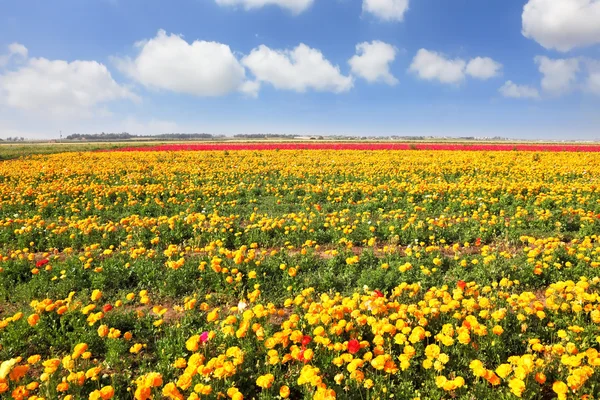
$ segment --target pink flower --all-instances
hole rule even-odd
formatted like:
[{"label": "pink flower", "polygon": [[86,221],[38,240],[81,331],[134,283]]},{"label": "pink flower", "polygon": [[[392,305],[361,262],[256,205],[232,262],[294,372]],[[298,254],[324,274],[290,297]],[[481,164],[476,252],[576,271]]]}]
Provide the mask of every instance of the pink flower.
[{"label": "pink flower", "polygon": [[205,331],[200,335],[200,339],[203,344],[209,340],[209,333],[206,331]]}]

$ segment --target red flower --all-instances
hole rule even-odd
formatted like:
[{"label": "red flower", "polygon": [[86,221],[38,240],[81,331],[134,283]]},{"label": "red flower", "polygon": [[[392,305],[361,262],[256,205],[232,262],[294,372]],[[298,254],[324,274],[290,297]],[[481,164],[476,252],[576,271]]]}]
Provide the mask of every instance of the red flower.
[{"label": "red flower", "polygon": [[312,338],[310,336],[306,335],[304,335],[301,343],[303,347],[309,344],[312,340]]},{"label": "red flower", "polygon": [[481,238],[477,238],[475,242],[475,246],[479,247],[481,244]]},{"label": "red flower", "polygon": [[355,339],[353,339],[348,342],[348,352],[352,354],[358,353],[357,352],[361,349],[359,341]]},{"label": "red flower", "polygon": [[36,264],[36,268],[37,266],[38,268],[43,266],[49,263],[49,260],[47,259],[43,259],[39,260]]},{"label": "red flower", "polygon": [[105,304],[103,307],[103,312],[105,312],[105,313],[112,310],[113,308],[113,306],[109,304]]},{"label": "red flower", "polygon": [[378,297],[382,297],[385,295],[382,292],[376,289],[375,288],[374,292],[377,298]]},{"label": "red flower", "polygon": [[466,282],[462,280],[460,280],[457,282],[457,286],[460,290],[464,290],[466,286]]}]

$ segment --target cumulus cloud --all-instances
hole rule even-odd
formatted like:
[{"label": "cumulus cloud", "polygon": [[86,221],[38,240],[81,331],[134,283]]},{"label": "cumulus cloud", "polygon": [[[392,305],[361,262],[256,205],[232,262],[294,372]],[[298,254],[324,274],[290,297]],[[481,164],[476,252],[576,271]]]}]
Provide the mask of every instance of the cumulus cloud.
[{"label": "cumulus cloud", "polygon": [[383,82],[389,85],[395,85],[399,81],[389,72],[390,64],[394,61],[396,54],[396,49],[392,45],[379,41],[373,41],[360,43],[356,45],[356,54],[348,61],[351,67],[351,72],[355,75],[359,76],[370,82]]},{"label": "cumulus cloud", "polygon": [[[94,61],[78,61],[69,62],[61,60],[50,60],[43,58],[30,58],[22,67],[0,74],[0,103],[11,108],[48,114],[57,117],[65,116],[74,117],[88,116],[94,113],[102,112],[101,105],[108,102],[122,99],[137,100],[138,98],[128,89],[115,82],[106,66]],[[18,47],[20,56],[27,55],[26,49]]]},{"label": "cumulus cloud", "polygon": [[488,57],[477,57],[470,60],[466,67],[466,73],[471,76],[475,78],[484,80],[492,78],[499,75],[503,65],[499,63]]},{"label": "cumulus cloud", "polygon": [[416,74],[420,78],[426,80],[437,80],[443,83],[458,83],[464,80],[466,62],[460,58],[452,59],[448,59],[442,54],[437,52],[424,49],[420,49],[415,56],[408,70]]},{"label": "cumulus cloud", "polygon": [[585,83],[585,87],[587,91],[595,94],[600,95],[600,61],[588,60],[587,65],[588,63],[588,75]]},{"label": "cumulus cloud", "polygon": [[250,97],[256,98],[260,89],[260,82],[258,81],[253,81],[247,80],[239,88],[240,92]]},{"label": "cumulus cloud", "polygon": [[241,6],[248,10],[251,9],[261,8],[267,6],[277,6],[290,11],[294,14],[298,14],[309,8],[312,4],[314,0],[216,0],[216,4],[223,6]]},{"label": "cumulus cloud", "polygon": [[304,92],[310,89],[317,91],[328,91],[338,93],[350,90],[354,86],[352,77],[341,74],[339,67],[334,65],[326,59],[320,51],[302,43],[291,50],[273,50],[263,44],[252,50],[250,54],[242,58],[242,64],[249,69],[259,82],[269,83],[278,89]]},{"label": "cumulus cloud", "polygon": [[23,45],[19,43],[13,43],[8,46],[8,53],[0,56],[0,67],[3,67],[7,65],[11,59],[18,58],[23,59],[27,59],[28,55],[28,49]]},{"label": "cumulus cloud", "polygon": [[409,7],[409,0],[363,0],[362,7],[363,12],[369,13],[384,21],[402,21],[406,12]]},{"label": "cumulus cloud", "polygon": [[139,51],[135,58],[114,58],[113,60],[118,68],[129,77],[147,87],[200,96],[219,96],[243,89],[245,80],[245,70],[228,46],[217,42],[197,41],[188,44],[180,35],[168,34],[161,29],[154,38],[135,44]]},{"label": "cumulus cloud", "polygon": [[503,86],[499,88],[499,92],[505,97],[516,98],[531,98],[535,99],[539,98],[539,93],[537,89],[533,87],[525,85],[520,85],[516,84],[509,80],[505,82]]},{"label": "cumulus cloud", "polygon": [[555,49],[562,52],[568,51],[574,48],[588,46],[600,43],[600,0],[529,0],[524,7],[522,15],[522,33],[526,37],[534,40],[547,49]]},{"label": "cumulus cloud", "polygon": [[441,53],[424,49],[420,49],[415,56],[408,70],[414,73],[420,78],[426,80],[437,80],[442,83],[451,84],[457,84],[463,81],[467,75],[483,80],[492,78],[498,75],[503,65],[488,57],[477,57],[472,59],[468,62],[460,58],[450,59]]},{"label": "cumulus cloud", "polygon": [[567,92],[571,90],[577,79],[577,74],[580,69],[579,64],[579,60],[575,58],[565,59],[553,59],[543,56],[537,56],[534,59],[542,75],[541,86],[544,91],[554,95],[559,95]]}]

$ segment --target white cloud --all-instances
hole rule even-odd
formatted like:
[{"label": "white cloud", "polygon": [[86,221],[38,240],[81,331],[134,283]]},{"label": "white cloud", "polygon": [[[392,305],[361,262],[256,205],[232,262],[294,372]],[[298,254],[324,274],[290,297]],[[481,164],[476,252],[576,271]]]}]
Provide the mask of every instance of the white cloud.
[{"label": "white cloud", "polygon": [[399,82],[389,71],[390,65],[394,60],[396,55],[396,50],[392,45],[379,41],[373,41],[370,43],[366,42],[360,43],[356,45],[356,54],[348,61],[351,67],[352,73],[363,78],[369,82],[383,82],[393,86]]},{"label": "white cloud", "polygon": [[590,92],[595,94],[600,95],[600,61],[588,60],[588,69],[589,73],[586,82],[585,86],[586,90]]},{"label": "white cloud", "polygon": [[414,73],[420,78],[426,80],[437,80],[442,83],[451,84],[457,84],[463,81],[466,75],[483,80],[489,79],[499,75],[503,65],[488,57],[478,57],[471,59],[468,63],[461,58],[449,59],[444,54],[422,48],[416,54],[408,70]]},{"label": "white cloud", "polygon": [[589,46],[600,43],[600,0],[529,0],[524,7],[522,15],[522,33],[526,37],[534,40],[547,49],[554,49],[565,52],[577,47]]},{"label": "white cloud", "polygon": [[160,30],[155,38],[137,43],[140,52],[134,59],[126,58],[114,58],[114,62],[121,71],[136,81],[150,88],[161,89],[201,96],[219,96],[239,90],[243,87],[245,79],[245,71],[231,50],[228,45],[215,42],[195,41],[190,44],[180,36],[172,34],[167,34],[164,30]]},{"label": "white cloud", "polygon": [[466,62],[458,58],[453,60],[446,58],[443,54],[424,49],[420,49],[415,56],[408,70],[416,74],[420,78],[426,80],[438,80],[443,83],[458,83],[464,80]]},{"label": "white cloud", "polygon": [[247,80],[239,88],[240,92],[250,97],[256,98],[260,89],[260,85],[261,86],[259,81],[253,81]]},{"label": "white cloud", "polygon": [[533,59],[538,65],[540,73],[543,75],[541,83],[542,90],[555,95],[559,95],[567,92],[572,89],[577,79],[577,74],[579,71],[579,60],[575,58],[565,59],[550,59],[544,56],[538,56]]},{"label": "white cloud", "polygon": [[509,80],[500,88],[499,87],[499,91],[504,97],[519,98],[532,98],[536,99],[539,98],[539,93],[537,89],[533,87],[524,85],[520,85],[516,84]]},{"label": "white cloud", "polygon": [[83,117],[106,110],[99,108],[103,103],[123,99],[137,100],[137,97],[126,88],[114,81],[106,66],[94,61],[76,61],[70,62],[59,60],[50,60],[43,58],[31,58],[22,67],[0,74],[0,103],[11,108],[51,115],[55,117]]},{"label": "white cloud", "polygon": [[409,7],[409,0],[363,0],[362,7],[363,12],[371,13],[380,19],[386,21],[402,21],[406,12]]},{"label": "white cloud", "polygon": [[24,45],[17,43],[13,43],[9,45],[9,54],[12,55],[17,55],[23,58],[27,58],[28,56],[28,50]]},{"label": "white cloud", "polygon": [[312,4],[314,0],[215,0],[218,5],[225,6],[241,6],[248,10],[251,9],[261,8],[267,6],[277,6],[290,11],[295,14],[299,14],[309,8]]},{"label": "white cloud", "polygon": [[588,77],[587,82],[587,86],[589,90],[593,93],[600,95],[600,71],[595,71],[597,72],[591,73]]},{"label": "white cloud", "polygon": [[471,76],[475,78],[484,80],[492,78],[499,75],[503,65],[499,63],[488,57],[477,57],[470,60],[466,67],[466,73]]},{"label": "white cloud", "polygon": [[8,46],[8,54],[0,55],[0,67],[3,67],[7,65],[11,59],[15,58],[15,57],[23,59],[27,59],[28,55],[28,50],[24,45],[17,43],[13,43]]},{"label": "white cloud", "polygon": [[252,50],[250,54],[243,58],[242,62],[252,73],[256,77],[257,81],[271,83],[276,89],[291,90],[302,92],[311,89],[318,91],[328,91],[338,93],[350,90],[353,86],[353,77],[342,75],[338,67],[330,63],[318,49],[311,48],[302,43],[292,50],[273,50],[263,44]]}]

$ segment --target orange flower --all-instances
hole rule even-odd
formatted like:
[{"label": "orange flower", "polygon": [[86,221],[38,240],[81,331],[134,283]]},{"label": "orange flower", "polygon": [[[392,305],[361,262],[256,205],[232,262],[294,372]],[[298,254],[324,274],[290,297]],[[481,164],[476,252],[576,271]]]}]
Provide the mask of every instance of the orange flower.
[{"label": "orange flower", "polygon": [[40,318],[38,314],[31,314],[27,319],[28,324],[33,327],[34,326],[38,323]]},{"label": "orange flower", "polygon": [[282,398],[288,398],[290,394],[290,390],[288,386],[284,385],[280,387],[279,393]]}]

